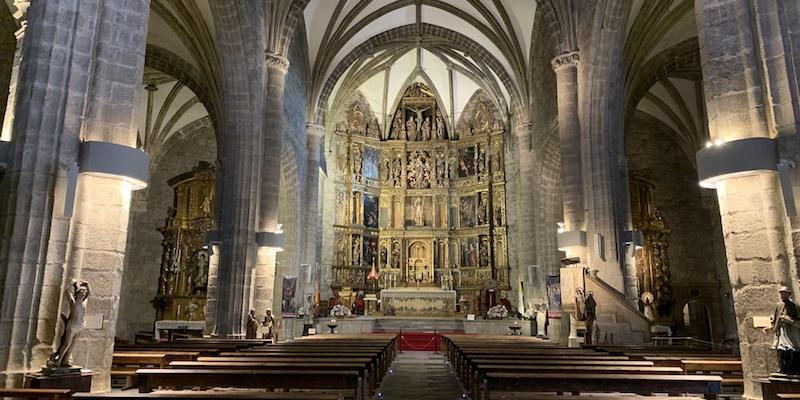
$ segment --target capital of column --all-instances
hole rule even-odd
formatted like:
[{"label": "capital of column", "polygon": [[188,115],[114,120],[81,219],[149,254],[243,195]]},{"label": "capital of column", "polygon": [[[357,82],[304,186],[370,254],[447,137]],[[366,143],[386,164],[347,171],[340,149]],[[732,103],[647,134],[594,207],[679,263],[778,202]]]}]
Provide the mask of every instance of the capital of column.
[{"label": "capital of column", "polygon": [[150,84],[145,85],[145,90],[147,90],[149,92],[154,92],[158,90],[158,86],[152,83],[148,83]]},{"label": "capital of column", "polygon": [[306,127],[307,129],[307,136],[309,137],[320,138],[324,137],[325,132],[324,125],[316,123],[307,123]]},{"label": "capital of column", "polygon": [[529,134],[529,133],[533,128],[533,122],[531,121],[526,121],[514,126],[514,134],[518,137]]},{"label": "capital of column", "polygon": [[555,72],[562,67],[573,66],[577,66],[580,60],[580,55],[578,51],[574,51],[559,55],[551,60],[551,64]]},{"label": "capital of column", "polygon": [[289,64],[289,60],[285,57],[281,55],[267,51],[266,53],[265,60],[268,68],[273,68],[281,70],[284,73],[288,72]]}]

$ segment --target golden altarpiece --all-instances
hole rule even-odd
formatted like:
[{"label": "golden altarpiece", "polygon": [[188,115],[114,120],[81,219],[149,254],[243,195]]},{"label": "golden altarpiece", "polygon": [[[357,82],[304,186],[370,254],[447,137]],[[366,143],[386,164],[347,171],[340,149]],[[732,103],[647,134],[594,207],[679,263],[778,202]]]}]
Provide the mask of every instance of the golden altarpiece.
[{"label": "golden altarpiece", "polygon": [[629,181],[630,199],[633,227],[643,233],[644,241],[642,249],[636,252],[635,261],[640,297],[644,307],[649,302],[654,312],[655,322],[669,322],[672,317],[672,288],[670,274],[670,265],[667,251],[668,245],[667,238],[670,232],[665,225],[661,212],[655,205],[654,194],[654,186],[642,179],[630,177]]},{"label": "golden altarpiece", "polygon": [[209,253],[205,242],[206,234],[213,225],[213,198],[215,187],[215,168],[208,163],[202,162],[189,172],[171,178],[168,183],[174,190],[174,205],[168,209],[168,214],[164,226],[158,229],[163,235],[162,245],[163,249],[157,295],[152,302],[157,313],[156,320],[203,320],[208,280]]},{"label": "golden altarpiece", "polygon": [[[393,287],[436,287],[455,290],[461,295],[476,299],[485,282],[497,282],[501,288],[508,288],[507,233],[505,210],[505,180],[502,156],[504,125],[496,109],[486,97],[476,97],[468,103],[455,130],[451,129],[434,93],[425,85],[416,83],[406,89],[386,129],[382,129],[364,100],[356,100],[347,107],[346,120],[336,123],[332,146],[336,154],[336,206],[334,228],[333,287],[347,287],[369,291]],[[376,284],[366,279],[374,260],[381,279]]]}]

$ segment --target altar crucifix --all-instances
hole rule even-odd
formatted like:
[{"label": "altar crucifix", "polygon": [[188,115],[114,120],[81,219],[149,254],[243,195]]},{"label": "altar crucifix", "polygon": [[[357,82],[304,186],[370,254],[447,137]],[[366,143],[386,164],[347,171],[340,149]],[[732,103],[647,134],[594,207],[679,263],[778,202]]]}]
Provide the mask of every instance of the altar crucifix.
[{"label": "altar crucifix", "polygon": [[415,137],[408,139],[416,141],[421,141],[425,138],[422,137],[422,124],[424,120],[423,112],[431,108],[430,106],[423,108],[415,108],[407,107],[406,109],[411,111],[416,114],[416,118],[410,119],[415,122],[416,126],[415,127]]}]

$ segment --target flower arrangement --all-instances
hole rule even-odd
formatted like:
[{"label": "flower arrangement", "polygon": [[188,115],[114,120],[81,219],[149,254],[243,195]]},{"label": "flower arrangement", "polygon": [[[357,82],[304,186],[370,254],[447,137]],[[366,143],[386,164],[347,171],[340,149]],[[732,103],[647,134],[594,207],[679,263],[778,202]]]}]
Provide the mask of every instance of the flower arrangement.
[{"label": "flower arrangement", "polygon": [[508,317],[508,311],[505,306],[501,304],[497,304],[489,309],[487,312],[487,317],[491,319],[502,319]]},{"label": "flower arrangement", "polygon": [[335,317],[347,317],[351,316],[351,311],[346,307],[340,304],[338,304],[333,307],[331,311],[331,315]]},{"label": "flower arrangement", "polygon": [[531,321],[535,320],[536,316],[536,310],[533,308],[530,308],[530,307],[526,309],[524,314],[522,314],[522,319]]}]

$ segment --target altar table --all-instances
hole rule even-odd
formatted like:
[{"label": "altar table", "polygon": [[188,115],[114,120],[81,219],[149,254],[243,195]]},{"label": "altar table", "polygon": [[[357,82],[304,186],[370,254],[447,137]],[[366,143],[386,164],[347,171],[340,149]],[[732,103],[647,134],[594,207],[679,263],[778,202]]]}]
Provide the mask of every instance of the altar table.
[{"label": "altar table", "polygon": [[381,309],[385,315],[406,316],[443,317],[451,317],[455,314],[456,300],[456,291],[452,290],[444,290],[437,288],[423,288],[391,288],[385,289],[380,292],[381,304]]}]

